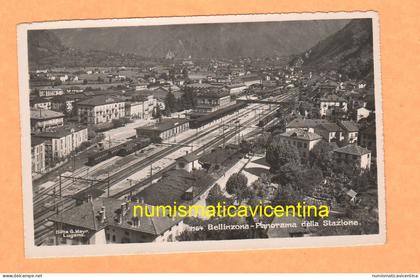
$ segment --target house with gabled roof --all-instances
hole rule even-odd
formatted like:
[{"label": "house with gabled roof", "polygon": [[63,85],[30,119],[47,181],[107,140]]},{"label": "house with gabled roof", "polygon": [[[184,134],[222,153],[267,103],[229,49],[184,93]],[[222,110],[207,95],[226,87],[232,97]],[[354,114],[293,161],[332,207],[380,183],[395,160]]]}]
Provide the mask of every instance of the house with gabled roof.
[{"label": "house with gabled roof", "polygon": [[180,169],[185,170],[188,172],[190,172],[194,169],[198,169],[202,167],[201,166],[198,162],[199,157],[194,153],[188,153],[187,151],[186,155],[183,156],[176,159],[176,169]]},{"label": "house with gabled roof", "polygon": [[286,131],[302,130],[307,131],[314,133],[315,131],[315,127],[316,127],[320,124],[325,123],[329,123],[329,121],[324,119],[311,119],[299,118],[295,118],[286,125]]},{"label": "house with gabled roof", "polygon": [[324,140],[325,140],[330,143],[333,142],[340,142],[344,140],[343,129],[335,123],[329,122],[327,123],[321,123],[314,128],[316,133],[322,136]]},{"label": "house with gabled roof", "polygon": [[292,145],[296,147],[301,155],[302,158],[306,159],[309,157],[309,153],[317,143],[321,141],[322,137],[316,133],[311,132],[302,130],[295,130],[293,131],[287,131],[278,135],[281,143]]},{"label": "house with gabled roof", "polygon": [[338,165],[355,167],[366,170],[370,170],[371,160],[371,151],[356,144],[349,144],[345,146],[334,150],[334,157],[335,161]]},{"label": "house with gabled roof", "polygon": [[326,117],[332,109],[337,108],[344,112],[347,112],[348,108],[348,104],[347,100],[342,97],[340,97],[336,95],[329,95],[320,99],[320,116],[322,117]]},{"label": "house with gabled roof", "polygon": [[352,121],[340,121],[336,124],[342,128],[344,137],[344,143],[348,144],[352,144],[357,143],[359,127],[358,127],[357,123],[356,123]]}]

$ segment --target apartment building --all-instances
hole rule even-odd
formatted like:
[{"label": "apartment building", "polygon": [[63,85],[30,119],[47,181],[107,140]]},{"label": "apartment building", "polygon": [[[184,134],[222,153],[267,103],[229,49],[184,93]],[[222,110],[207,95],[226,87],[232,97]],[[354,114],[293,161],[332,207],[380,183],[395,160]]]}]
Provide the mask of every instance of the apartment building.
[{"label": "apartment building", "polygon": [[117,119],[125,117],[125,101],[112,97],[103,95],[99,95],[82,101],[77,103],[78,119],[80,123],[88,125],[93,125],[110,122],[115,119]]}]

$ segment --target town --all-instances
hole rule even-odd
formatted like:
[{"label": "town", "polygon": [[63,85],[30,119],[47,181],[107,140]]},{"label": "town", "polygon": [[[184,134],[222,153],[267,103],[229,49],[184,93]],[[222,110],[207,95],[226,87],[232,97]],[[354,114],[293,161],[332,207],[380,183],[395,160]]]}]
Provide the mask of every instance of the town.
[{"label": "town", "polygon": [[[234,58],[230,59],[178,57],[170,50],[163,59],[147,59],[135,65],[73,66],[31,68],[29,75],[30,98],[31,155],[33,190],[34,236],[36,245],[66,245],[157,242],[370,234],[379,233],[377,189],[375,104],[373,80],[356,74],[304,67],[303,57]],[[324,219],[313,217],[249,217],[245,218],[195,217],[134,217],[132,210],[134,203],[145,206],[170,205],[174,203],[190,205],[214,205],[218,203],[256,205],[293,205],[302,202],[314,205],[327,205],[330,211],[329,220],[362,223],[358,225],[334,227],[322,224]],[[194,226],[249,225],[250,229],[205,231]],[[63,237],[61,231],[79,231],[73,235]]]}]

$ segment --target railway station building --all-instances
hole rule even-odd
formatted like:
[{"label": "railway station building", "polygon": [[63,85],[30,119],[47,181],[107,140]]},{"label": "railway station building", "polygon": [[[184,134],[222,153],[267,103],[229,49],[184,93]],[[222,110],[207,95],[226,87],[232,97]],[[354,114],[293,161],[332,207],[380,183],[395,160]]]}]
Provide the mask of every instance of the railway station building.
[{"label": "railway station building", "polygon": [[163,119],[159,122],[153,125],[140,127],[136,128],[137,137],[146,137],[150,138],[154,142],[159,142],[174,137],[179,134],[189,129],[189,123],[188,119],[182,118],[169,118],[167,119]]}]

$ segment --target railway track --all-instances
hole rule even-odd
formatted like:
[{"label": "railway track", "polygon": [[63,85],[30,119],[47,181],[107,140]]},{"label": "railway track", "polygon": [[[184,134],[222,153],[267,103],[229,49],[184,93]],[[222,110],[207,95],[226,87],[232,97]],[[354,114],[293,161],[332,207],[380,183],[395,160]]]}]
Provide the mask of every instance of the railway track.
[{"label": "railway track", "polygon": [[[98,182],[94,187],[103,190],[105,190],[129,176],[141,170],[171,153],[182,148],[187,145],[221,128],[221,126],[216,124],[216,126],[212,127],[208,130],[202,130],[195,135],[180,141],[177,145],[168,147],[144,159],[117,172],[111,176],[106,180]],[[36,245],[40,245],[51,232],[51,227],[44,226],[49,218],[58,212],[57,208],[62,212],[74,207],[76,203],[72,197],[61,197],[54,205],[54,209],[49,208],[45,208],[41,205],[52,195],[47,193],[48,190],[51,191],[51,187],[43,191],[44,198],[38,195],[34,203],[34,233]],[[119,198],[145,186],[171,168],[176,164],[174,162],[151,176],[146,178],[132,187],[123,190],[113,195],[114,198]],[[200,147],[196,152],[198,153],[215,146],[220,145],[223,140],[228,140],[232,138],[240,131],[246,128],[233,128],[225,133],[224,137],[217,137]],[[264,105],[262,104],[252,108],[247,107],[237,115],[231,115],[227,116],[228,122],[232,122],[254,110]],[[62,183],[62,190],[71,185],[71,181],[68,183]],[[242,125],[247,125],[258,119],[253,118]],[[78,192],[79,194],[91,189],[91,186]],[[287,94],[281,96],[282,99],[286,99],[291,96]],[[55,199],[56,195],[51,197]],[[275,112],[273,111],[266,114]]]}]

